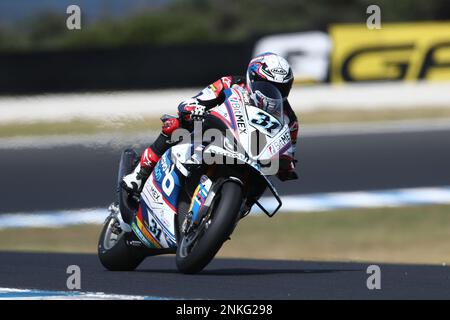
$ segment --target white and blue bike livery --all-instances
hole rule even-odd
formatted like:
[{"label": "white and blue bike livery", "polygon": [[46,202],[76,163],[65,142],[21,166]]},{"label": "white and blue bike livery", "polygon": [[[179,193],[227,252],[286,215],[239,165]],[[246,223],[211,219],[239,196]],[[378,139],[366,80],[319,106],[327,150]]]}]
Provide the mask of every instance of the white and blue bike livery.
[{"label": "white and blue bike livery", "polygon": [[[130,196],[118,187],[119,201],[110,206],[111,214],[106,220],[100,237],[98,251],[101,262],[108,270],[134,270],[146,256],[169,253],[176,253],[177,268],[184,273],[195,273],[200,271],[211,261],[222,245],[231,235],[239,220],[246,216],[255,204],[271,217],[281,206],[281,200],[268,177],[276,174],[278,156],[291,146],[290,134],[282,108],[281,96],[271,97],[267,110],[255,107],[245,89],[239,88],[225,90],[225,102],[209,111],[201,126],[200,141],[192,142],[189,138],[196,134],[198,130],[170,148],[161,158],[144,185],[139,199]],[[133,169],[138,159],[137,154],[130,148],[123,152],[119,168],[119,180]],[[270,212],[257,201],[266,189],[270,190],[278,203],[275,210]]]}]

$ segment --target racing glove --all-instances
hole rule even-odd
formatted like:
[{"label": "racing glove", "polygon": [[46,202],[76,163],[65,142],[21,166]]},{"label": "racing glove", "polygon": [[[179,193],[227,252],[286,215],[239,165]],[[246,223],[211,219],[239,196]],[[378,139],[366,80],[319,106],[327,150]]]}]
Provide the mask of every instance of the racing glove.
[{"label": "racing glove", "polygon": [[206,106],[202,105],[198,100],[194,99],[190,99],[180,104],[178,108],[179,114],[179,116],[183,124],[186,124],[191,122],[192,121],[202,120],[205,116],[206,112]]},{"label": "racing glove", "polygon": [[204,119],[206,112],[206,107],[202,105],[199,104],[195,106],[195,108],[191,111],[190,118],[191,120],[196,121],[200,121]]},{"label": "racing glove", "polygon": [[163,121],[162,130],[162,134],[163,132],[166,136],[170,136],[174,131],[180,127],[180,125],[179,120],[175,117],[162,117],[161,120]]}]

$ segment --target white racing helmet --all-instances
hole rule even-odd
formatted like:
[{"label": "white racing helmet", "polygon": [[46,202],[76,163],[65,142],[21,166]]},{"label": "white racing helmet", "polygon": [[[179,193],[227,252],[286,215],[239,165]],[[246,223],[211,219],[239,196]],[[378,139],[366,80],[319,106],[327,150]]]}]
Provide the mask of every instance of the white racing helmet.
[{"label": "white racing helmet", "polygon": [[248,66],[246,76],[247,88],[250,92],[251,88],[251,83],[258,81],[266,81],[274,85],[280,92],[284,100],[288,97],[294,79],[292,70],[286,59],[274,53],[267,52],[257,56],[251,60]]}]

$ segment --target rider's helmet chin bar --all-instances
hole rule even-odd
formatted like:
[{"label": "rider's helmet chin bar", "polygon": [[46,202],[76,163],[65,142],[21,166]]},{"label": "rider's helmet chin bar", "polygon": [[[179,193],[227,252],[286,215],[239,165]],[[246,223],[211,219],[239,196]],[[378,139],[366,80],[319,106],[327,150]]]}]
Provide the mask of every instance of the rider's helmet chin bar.
[{"label": "rider's helmet chin bar", "polygon": [[277,201],[278,203],[278,205],[273,212],[270,213],[267,209],[265,209],[259,201],[256,201],[255,203],[267,216],[272,217],[276,214],[281,207],[282,206],[282,202],[281,199],[276,190],[269,179],[267,177],[263,176],[262,177],[266,180],[269,190],[270,190]]}]

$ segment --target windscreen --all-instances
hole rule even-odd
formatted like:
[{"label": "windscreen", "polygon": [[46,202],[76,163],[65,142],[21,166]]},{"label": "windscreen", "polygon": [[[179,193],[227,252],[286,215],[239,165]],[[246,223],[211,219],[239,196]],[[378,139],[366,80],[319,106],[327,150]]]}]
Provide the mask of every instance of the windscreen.
[{"label": "windscreen", "polygon": [[284,124],[283,107],[283,100],[281,94],[277,88],[272,84],[268,82],[261,81],[257,81],[250,84],[251,93],[251,97],[256,107],[260,108],[274,117],[283,125]]}]

